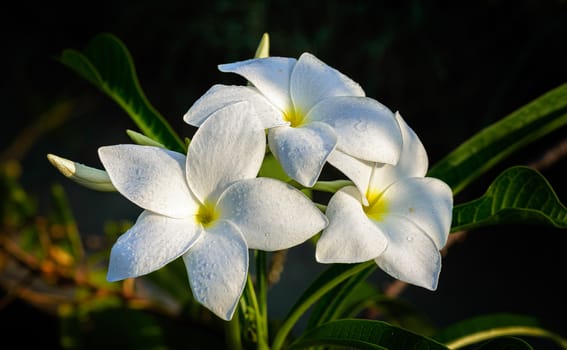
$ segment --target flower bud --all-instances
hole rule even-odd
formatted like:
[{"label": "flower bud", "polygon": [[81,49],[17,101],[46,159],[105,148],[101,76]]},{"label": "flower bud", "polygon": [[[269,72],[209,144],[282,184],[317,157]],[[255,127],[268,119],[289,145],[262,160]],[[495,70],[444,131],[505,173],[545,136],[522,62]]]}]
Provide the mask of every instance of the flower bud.
[{"label": "flower bud", "polygon": [[59,170],[64,176],[88,188],[99,191],[117,191],[106,172],[102,170],[90,167],[84,165],[52,154],[48,154],[47,157],[51,164]]}]

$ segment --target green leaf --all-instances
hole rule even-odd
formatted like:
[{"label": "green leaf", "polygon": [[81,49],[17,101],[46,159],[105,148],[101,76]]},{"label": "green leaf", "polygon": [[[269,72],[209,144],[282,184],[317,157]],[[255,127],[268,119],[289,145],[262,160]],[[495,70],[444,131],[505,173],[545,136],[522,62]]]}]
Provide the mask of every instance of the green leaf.
[{"label": "green leaf", "polygon": [[314,329],[306,331],[303,335],[290,345],[289,349],[298,349],[321,345],[353,347],[357,349],[369,349],[406,350],[408,349],[447,350],[448,348],[434,340],[381,321],[354,319],[346,319],[328,322]]},{"label": "green leaf", "polygon": [[354,292],[350,294],[343,304],[341,318],[351,318],[358,317],[362,311],[366,310],[367,314],[373,316],[370,318],[378,318],[396,326],[428,336],[435,333],[435,327],[425,314],[416,307],[400,298],[388,296],[381,293],[373,286],[366,282],[359,285]]},{"label": "green leaf", "polygon": [[157,142],[150,138],[144,135],[139,133],[132,130],[126,130],[127,135],[131,138],[132,141],[139,145],[153,146],[155,147],[166,148],[161,143]]},{"label": "green leaf", "polygon": [[533,350],[533,347],[523,340],[518,338],[512,337],[501,337],[503,338],[498,338],[487,342],[474,349],[476,350]]},{"label": "green leaf", "polygon": [[445,344],[452,349],[458,349],[469,345],[496,338],[506,336],[521,336],[540,337],[549,339],[555,342],[563,348],[567,350],[567,340],[551,331],[544,328],[539,320],[533,317],[528,316],[504,313],[497,313],[479,316],[461,321],[450,326],[437,333],[433,338],[440,342]]},{"label": "green leaf", "polygon": [[309,308],[322,297],[331,290],[350,277],[357,274],[371,266],[376,266],[374,261],[364,262],[366,263],[354,264],[334,264],[318,276],[304,292],[296,302],[289,312],[275,336],[273,341],[272,350],[277,350],[282,347],[288,334],[296,323]]},{"label": "green leaf", "polygon": [[94,37],[82,53],[72,49],[65,49],[58,60],[98,88],[121,106],[146,136],[155,141],[164,145],[168,148],[180,152],[185,152],[184,142],[179,138],[168,123],[158,111],[150,104],[140,86],[132,58],[125,45],[114,35],[107,33],[103,33]]},{"label": "green leaf", "polygon": [[[312,311],[308,322],[307,329],[309,329],[340,317],[351,302],[350,297],[357,292],[357,288],[375,269],[375,265],[371,265],[358,273],[352,276],[324,296],[315,306]],[[377,290],[373,292],[379,293]]]},{"label": "green leaf", "polygon": [[468,229],[497,224],[533,224],[552,225],[559,228],[567,228],[567,209],[559,200],[547,180],[537,171],[524,166],[514,166],[501,173],[489,187],[483,196],[475,200],[455,206],[453,212],[452,231]]},{"label": "green leaf", "polygon": [[458,193],[470,183],[515,151],[561,127],[567,123],[567,84],[563,84],[543,95],[497,122],[480,131],[441,160],[429,170],[428,176],[439,178],[447,183],[453,190],[454,194]]}]

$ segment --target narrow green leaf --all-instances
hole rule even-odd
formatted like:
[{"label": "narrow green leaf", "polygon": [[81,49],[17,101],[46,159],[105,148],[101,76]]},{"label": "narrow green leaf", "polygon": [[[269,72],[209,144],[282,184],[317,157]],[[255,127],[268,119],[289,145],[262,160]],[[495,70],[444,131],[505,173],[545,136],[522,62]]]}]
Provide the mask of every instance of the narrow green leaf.
[{"label": "narrow green leaf", "polygon": [[327,293],[341,283],[350,277],[357,274],[371,266],[375,266],[375,261],[364,262],[366,263],[354,264],[334,264],[318,276],[304,292],[296,302],[285,318],[273,341],[272,350],[279,350],[283,345],[287,336],[293,327],[303,314],[316,302]]},{"label": "narrow green leaf", "polygon": [[435,333],[436,329],[431,320],[427,318],[425,314],[415,306],[407,302],[400,298],[388,296],[381,293],[373,286],[366,282],[359,285],[356,289],[344,302],[342,306],[341,318],[350,318],[359,317],[360,313],[365,311],[374,318],[378,318],[396,326],[427,336]]},{"label": "narrow green leaf", "polygon": [[523,340],[518,338],[512,337],[504,337],[491,340],[474,349],[477,350],[533,350],[533,347]]},{"label": "narrow green leaf", "polygon": [[181,152],[185,152],[185,145],[161,114],[150,104],[140,86],[132,58],[125,45],[114,35],[107,33],[103,33],[94,37],[82,53],[72,49],[64,50],[59,58],[60,62],[67,66],[94,85],[120,105],[127,113],[146,136],[164,145],[170,149]]},{"label": "narrow green leaf", "polygon": [[352,276],[324,296],[314,307],[312,311],[308,322],[307,329],[309,329],[327,322],[340,318],[346,307],[350,301],[349,297],[357,291],[357,287],[375,270],[376,265],[373,264],[356,274]]},{"label": "narrow green leaf", "polygon": [[506,336],[521,336],[540,337],[549,339],[555,342],[564,349],[567,349],[567,340],[555,333],[545,328],[537,318],[528,316],[504,313],[498,313],[496,314],[488,314],[464,320],[450,326],[437,333],[433,338],[440,342],[445,344],[451,349],[459,349],[469,345],[496,338]]},{"label": "narrow green leaf", "polygon": [[559,228],[567,228],[567,209],[559,200],[547,180],[537,171],[524,166],[514,166],[501,173],[489,187],[483,196],[475,200],[455,206],[453,212],[452,231],[468,229],[497,224],[531,224],[552,225]]},{"label": "narrow green leaf", "polygon": [[567,84],[563,84],[536,99],[497,122],[480,131],[441,160],[429,170],[428,176],[439,178],[446,182],[453,190],[454,194],[458,193],[470,183],[509,155],[532,142],[567,124]]},{"label": "narrow green leaf", "polygon": [[162,144],[144,135],[139,133],[132,130],[126,130],[127,135],[131,138],[132,141],[139,145],[153,146],[155,147],[166,148]]},{"label": "narrow green leaf", "polygon": [[345,319],[326,323],[316,328],[306,331],[303,335],[290,345],[289,349],[298,349],[324,345],[331,346],[344,346],[353,347],[357,349],[405,350],[409,349],[446,350],[448,348],[434,340],[409,331],[402,328],[393,326],[385,322],[372,320],[352,319]]}]

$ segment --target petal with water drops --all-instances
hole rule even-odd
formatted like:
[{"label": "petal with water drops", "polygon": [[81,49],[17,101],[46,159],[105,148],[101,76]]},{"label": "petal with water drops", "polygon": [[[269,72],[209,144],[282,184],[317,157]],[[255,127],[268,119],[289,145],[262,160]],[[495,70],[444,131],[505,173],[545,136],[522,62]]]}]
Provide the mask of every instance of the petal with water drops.
[{"label": "petal with water drops", "polygon": [[441,267],[441,255],[435,244],[428,235],[410,221],[402,217],[397,217],[390,214],[385,221],[378,224],[388,236],[388,247],[375,261],[380,268],[391,276],[402,281],[431,290],[436,290]]},{"label": "petal with water drops", "polygon": [[196,300],[224,320],[230,320],[234,314],[245,285],[248,269],[248,248],[242,235],[235,225],[227,221],[220,221],[205,231],[203,237],[182,257],[186,266],[193,295]]},{"label": "petal with water drops", "polygon": [[338,170],[342,172],[345,176],[351,180],[358,189],[360,193],[363,206],[364,205],[368,205],[368,201],[366,195],[372,173],[376,163],[363,160],[353,157],[337,149],[334,150],[326,161]]},{"label": "petal with water drops", "polygon": [[212,114],[220,109],[236,102],[247,101],[252,105],[264,128],[269,128],[281,125],[287,125],[287,123],[283,118],[283,113],[271,103],[254,87],[242,86],[232,86],[217,84],[212,87],[194,103],[183,117],[184,121],[189,124],[198,127]]},{"label": "petal with water drops", "polygon": [[388,244],[387,238],[380,228],[373,224],[364,212],[360,198],[360,194],[354,186],[349,186],[341,189],[335,193],[329,202],[326,213],[329,219],[329,225],[323,232],[316,245],[316,258],[319,263],[358,263],[374,259],[384,251]]},{"label": "petal with water drops", "polygon": [[291,98],[295,107],[304,113],[308,113],[310,109],[322,100],[330,97],[343,96],[366,96],[360,85],[342,73],[326,64],[310,53],[303,53],[293,68],[290,84],[290,90]]},{"label": "petal with water drops", "polygon": [[250,248],[271,251],[286,249],[302,243],[323,229],[327,223],[327,219],[311,200],[300,191],[280,181],[269,178],[256,178],[237,182],[228,188],[219,200],[219,208],[223,218],[229,220],[237,225],[246,239]]},{"label": "petal with water drops", "polygon": [[292,106],[292,104],[289,93],[290,78],[292,70],[298,60],[293,58],[281,57],[269,57],[267,58],[252,59],[226,64],[222,64],[218,66],[219,70],[223,72],[230,72],[238,74],[244,77],[250,82],[278,108],[283,111],[289,110]]},{"label": "petal with water drops", "polygon": [[265,154],[266,142],[265,133],[249,102],[238,102],[223,108],[214,113],[196,132],[188,149],[187,162],[187,180],[192,190],[203,203],[207,201],[215,203],[219,196],[229,184],[238,180],[256,177]]},{"label": "petal with water drops", "polygon": [[292,178],[304,186],[311,187],[316,182],[329,155],[335,148],[337,140],[336,136],[331,127],[324,123],[318,122],[314,122],[299,128],[295,128],[284,126],[270,129],[268,135],[268,140],[270,149],[279,162],[286,173]]},{"label": "petal with water drops", "polygon": [[193,218],[183,219],[173,219],[144,210],[138,218],[135,224],[116,241],[111,250],[107,279],[111,281],[115,281],[144,275],[159,269],[188,251],[200,238],[202,230]]},{"label": "petal with water drops", "polygon": [[142,208],[175,218],[186,218],[189,212],[193,212],[197,205],[196,201],[187,185],[185,171],[185,158],[183,154],[171,151],[158,147],[126,144],[122,145],[106,146],[99,148],[98,153],[102,163],[106,170],[113,184],[123,196]]},{"label": "petal with water drops", "polygon": [[449,186],[440,180],[433,178],[406,178],[394,183],[384,191],[383,196],[384,200],[388,203],[388,214],[404,217],[412,222],[417,226],[432,239],[438,249],[441,249],[446,243],[449,234],[452,218],[453,199],[452,192]]},{"label": "petal with water drops", "polygon": [[357,97],[343,96],[326,99],[317,104],[307,115],[308,120],[322,121],[334,128],[338,138],[337,149],[357,158],[381,163],[396,164],[400,156],[402,145],[402,136],[398,122],[390,110],[375,100],[365,97]]}]

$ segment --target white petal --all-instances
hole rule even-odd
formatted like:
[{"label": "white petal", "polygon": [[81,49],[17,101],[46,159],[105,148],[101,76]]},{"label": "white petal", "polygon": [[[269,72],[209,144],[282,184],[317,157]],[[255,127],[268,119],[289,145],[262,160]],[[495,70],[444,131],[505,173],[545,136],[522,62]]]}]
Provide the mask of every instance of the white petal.
[{"label": "white petal", "polygon": [[294,128],[285,126],[270,129],[268,135],[268,140],[271,151],[278,160],[287,174],[292,178],[304,186],[311,187],[317,180],[330,153],[334,150],[337,141],[336,136],[331,127],[326,124],[319,122],[314,122],[299,128]]},{"label": "white petal", "polygon": [[428,166],[428,159],[427,154],[423,145],[418,137],[415,133],[402,118],[397,111],[395,115],[400,126],[403,140],[403,145],[398,163],[394,166],[385,164],[376,168],[371,179],[371,187],[377,189],[383,190],[393,183],[403,178],[414,177],[422,177],[426,174]]},{"label": "white petal", "polygon": [[315,106],[307,115],[308,120],[322,121],[332,126],[337,134],[338,139],[337,148],[345,153],[358,158],[370,161],[392,164],[396,164],[400,156],[402,145],[402,135],[394,114],[387,108],[375,100],[365,97],[358,97],[342,96],[323,100]]},{"label": "white petal", "polygon": [[364,205],[368,205],[368,201],[366,197],[366,192],[367,192],[369,183],[375,163],[366,161],[350,156],[339,150],[335,149],[328,158],[327,162],[340,171],[353,182],[358,189],[362,198],[362,202]]},{"label": "white petal", "polygon": [[407,177],[424,177],[428,168],[428,157],[425,149],[421,141],[415,132],[412,130],[397,111],[395,115],[402,132],[403,144],[402,153],[400,157],[400,161],[398,162],[397,167],[406,174]]},{"label": "white petal", "polygon": [[323,232],[316,245],[316,258],[319,263],[357,263],[367,261],[376,258],[386,249],[388,242],[384,233],[365,215],[360,199],[360,195],[355,187],[349,186],[341,189],[335,193],[329,202],[326,213],[329,220],[329,225]]},{"label": "white petal", "polygon": [[193,295],[196,300],[224,320],[231,320],[245,285],[248,269],[248,248],[242,235],[236,226],[226,221],[220,221],[205,231],[202,238],[182,257],[186,266]]},{"label": "white petal", "polygon": [[280,181],[269,178],[257,178],[237,182],[230,186],[220,198],[218,206],[222,218],[229,220],[237,225],[246,239],[248,246],[252,249],[271,251],[286,249],[302,243],[323,229],[327,223],[327,219],[308,197],[298,190]]},{"label": "white petal", "polygon": [[267,58],[253,59],[227,64],[218,65],[220,71],[236,73],[244,77],[250,82],[275,105],[283,111],[289,110],[292,105],[289,93],[289,88],[291,72],[297,60],[293,58],[281,57],[269,57]]},{"label": "white petal", "polygon": [[441,267],[441,256],[439,251],[433,241],[421,230],[409,221],[403,218],[389,217],[386,222],[381,222],[380,225],[389,236],[389,243],[386,249],[375,261],[380,268],[391,276],[402,281],[431,290],[436,290]]},{"label": "white petal", "polygon": [[190,249],[200,237],[202,230],[200,225],[196,225],[194,219],[175,219],[153,213],[145,210],[138,218],[135,224],[116,241],[111,250],[107,280],[114,281],[144,275],[157,270],[179,257]]},{"label": "white petal", "polygon": [[171,151],[159,147],[124,144],[124,145],[107,146],[99,148],[98,154],[113,184],[121,194],[140,207],[157,213],[177,218],[185,218],[190,213],[194,212],[197,205],[195,199],[187,185],[185,173],[185,158],[183,154]]},{"label": "white petal", "polygon": [[267,100],[256,88],[245,86],[230,86],[217,84],[213,86],[191,106],[187,113],[183,116],[183,120],[188,124],[199,127],[210,115],[220,109],[236,102],[247,101],[251,103],[261,121],[264,128],[270,128],[275,126],[288,124],[283,119],[283,113]]},{"label": "white petal", "polygon": [[365,96],[363,89],[355,82],[345,75],[324,63],[310,53],[303,53],[300,57],[295,66],[291,75],[290,89],[291,97],[296,109],[306,113],[315,105],[323,99],[336,96]]},{"label": "white petal", "polygon": [[382,196],[387,204],[388,215],[394,215],[406,218],[411,221],[428,235],[434,242],[437,248],[440,249],[445,245],[448,237],[452,219],[453,199],[452,192],[449,186],[441,180],[425,177],[427,178],[410,178],[402,179],[386,189]]},{"label": "white petal", "polygon": [[187,159],[187,176],[190,187],[203,203],[207,200],[214,202],[226,187],[233,181],[256,177],[261,165],[265,152],[266,142],[264,130],[254,113],[250,104],[246,102],[238,102],[218,110],[197,130],[189,147]]}]

